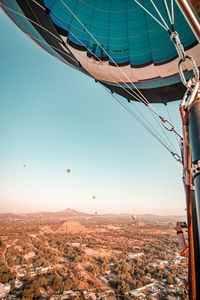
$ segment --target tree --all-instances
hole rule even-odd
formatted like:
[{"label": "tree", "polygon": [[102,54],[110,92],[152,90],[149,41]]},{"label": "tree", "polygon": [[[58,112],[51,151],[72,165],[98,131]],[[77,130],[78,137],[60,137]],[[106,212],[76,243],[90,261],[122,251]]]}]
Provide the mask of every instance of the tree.
[{"label": "tree", "polygon": [[47,281],[45,277],[43,276],[41,277],[40,277],[39,281],[39,285],[42,287],[46,287],[47,285]]},{"label": "tree", "polygon": [[142,286],[142,285],[141,281],[138,281],[137,284],[137,288],[141,288]]},{"label": "tree", "polygon": [[15,281],[11,281],[10,288],[10,292],[13,292],[15,289]]},{"label": "tree", "polygon": [[71,290],[73,285],[73,280],[71,278],[67,278],[64,283],[64,290]]},{"label": "tree", "polygon": [[60,293],[64,292],[63,291],[63,283],[61,278],[57,276],[54,278],[53,286],[52,286],[54,291]]},{"label": "tree", "polygon": [[172,276],[168,276],[167,281],[168,284],[173,284],[173,280]]},{"label": "tree", "polygon": [[124,294],[130,291],[130,287],[129,286],[125,281],[121,281],[118,286],[117,289],[120,293]]}]

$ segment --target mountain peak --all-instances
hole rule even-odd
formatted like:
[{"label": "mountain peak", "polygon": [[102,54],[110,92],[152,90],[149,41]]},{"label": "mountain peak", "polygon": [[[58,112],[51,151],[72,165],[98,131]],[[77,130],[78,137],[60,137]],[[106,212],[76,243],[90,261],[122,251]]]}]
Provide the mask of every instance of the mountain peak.
[{"label": "mountain peak", "polygon": [[64,212],[69,213],[79,213],[75,210],[70,208],[68,208],[64,210]]}]

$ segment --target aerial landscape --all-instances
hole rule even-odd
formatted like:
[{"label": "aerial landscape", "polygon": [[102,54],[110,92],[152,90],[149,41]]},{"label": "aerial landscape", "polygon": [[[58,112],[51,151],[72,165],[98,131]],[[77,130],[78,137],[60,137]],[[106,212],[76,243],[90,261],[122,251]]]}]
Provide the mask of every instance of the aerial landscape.
[{"label": "aerial landscape", "polygon": [[0,105],[0,300],[62,300],[66,299],[117,300],[200,300],[200,71],[200,1],[193,0],[26,0],[0,0],[0,80],[1,84]]},{"label": "aerial landscape", "polygon": [[[59,212],[40,212],[28,214],[0,214],[0,250],[1,256],[0,279],[0,299],[140,299],[187,299],[187,259],[180,256],[175,228],[177,217],[173,216],[138,215],[134,217],[128,214],[107,214],[103,215],[82,213],[72,209],[67,209]],[[184,220],[184,217],[179,217],[179,220]]]}]

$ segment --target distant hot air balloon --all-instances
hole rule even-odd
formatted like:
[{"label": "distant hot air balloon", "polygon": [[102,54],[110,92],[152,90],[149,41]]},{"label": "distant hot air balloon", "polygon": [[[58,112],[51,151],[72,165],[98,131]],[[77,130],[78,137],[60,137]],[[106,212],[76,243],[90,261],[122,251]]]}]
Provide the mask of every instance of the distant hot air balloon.
[{"label": "distant hot air balloon", "polygon": [[23,164],[24,169],[26,166],[26,164]]},{"label": "distant hot air balloon", "polygon": [[135,216],[137,215],[132,215],[132,219],[135,221],[137,217]]},{"label": "distant hot air balloon", "polygon": [[95,197],[97,196],[92,196],[93,199],[97,198]]},{"label": "distant hot air balloon", "polygon": [[71,171],[71,169],[67,169],[67,172],[70,173]]}]

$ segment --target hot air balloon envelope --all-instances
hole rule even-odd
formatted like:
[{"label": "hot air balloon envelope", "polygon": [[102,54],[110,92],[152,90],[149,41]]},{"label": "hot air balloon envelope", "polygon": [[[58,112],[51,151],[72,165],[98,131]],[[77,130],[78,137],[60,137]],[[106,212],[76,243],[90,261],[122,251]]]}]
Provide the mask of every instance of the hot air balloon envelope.
[{"label": "hot air balloon envelope", "polygon": [[[122,1],[106,0],[99,0],[95,1],[87,0],[83,1],[79,0],[36,0],[0,0],[2,8],[5,12],[27,35],[48,52],[66,64],[94,78],[109,89],[131,100],[137,100],[133,93],[137,87],[150,102],[165,102],[181,99],[185,91],[180,79],[177,68],[177,52],[170,38],[169,33],[165,30],[133,0]],[[200,45],[177,5],[173,0],[174,8],[175,30],[179,33],[180,39],[184,47],[195,59],[198,66],[200,66]],[[164,1],[154,0],[155,5],[170,28],[170,24]],[[151,1],[141,1],[145,8],[152,14],[157,16]],[[187,80],[191,76],[191,64],[184,64],[184,73]],[[172,0],[166,0],[170,9]]]}]

